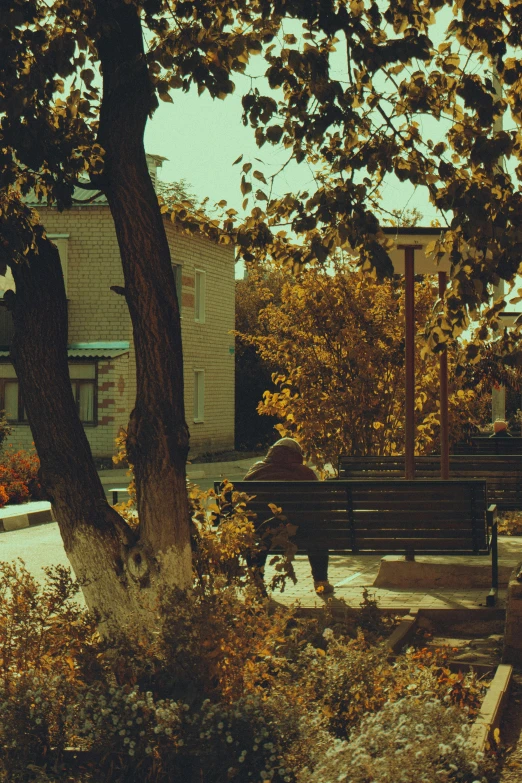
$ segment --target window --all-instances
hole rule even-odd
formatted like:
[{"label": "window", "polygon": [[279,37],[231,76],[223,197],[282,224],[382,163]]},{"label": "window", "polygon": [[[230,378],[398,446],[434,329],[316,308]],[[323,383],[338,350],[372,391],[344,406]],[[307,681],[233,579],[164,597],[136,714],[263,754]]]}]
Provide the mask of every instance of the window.
[{"label": "window", "polygon": [[[96,364],[69,364],[69,370],[73,394],[82,423],[91,424],[96,424]],[[27,423],[27,420],[15,371],[13,365],[3,363],[0,367],[0,410],[5,410],[7,421],[15,423]]]},{"label": "window", "polygon": [[205,308],[206,286],[206,273],[203,271],[195,269],[195,321],[199,323],[205,323]]},{"label": "window", "polygon": [[81,422],[88,424],[96,424],[96,364],[70,364],[69,369],[73,394]]},{"label": "window", "polygon": [[204,370],[194,370],[194,422],[204,422],[204,403],[205,381],[205,374]]},{"label": "window", "polygon": [[181,316],[182,308],[182,264],[172,264],[173,273],[174,273],[175,282],[178,304],[179,310]]},{"label": "window", "polygon": [[5,415],[8,421],[13,423],[26,421],[26,419],[20,394],[19,385],[13,365],[4,364],[0,366],[0,410],[5,410]]}]

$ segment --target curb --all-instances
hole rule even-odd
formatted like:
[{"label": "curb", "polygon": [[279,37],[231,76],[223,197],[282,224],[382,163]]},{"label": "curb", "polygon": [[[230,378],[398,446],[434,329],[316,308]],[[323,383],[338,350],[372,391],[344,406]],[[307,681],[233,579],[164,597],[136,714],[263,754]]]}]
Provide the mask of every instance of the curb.
[{"label": "curb", "polygon": [[391,652],[398,653],[410,640],[414,634],[417,628],[419,617],[419,609],[412,609],[401,621],[386,641],[386,645]]},{"label": "curb", "polygon": [[477,751],[484,751],[489,742],[495,742],[495,732],[499,727],[503,711],[507,703],[513,672],[513,666],[506,664],[500,664],[497,669],[488,691],[485,697],[478,715],[471,729],[470,739]]},{"label": "curb", "polygon": [[51,508],[46,510],[42,510],[0,518],[0,532],[9,532],[49,523],[55,521]]}]

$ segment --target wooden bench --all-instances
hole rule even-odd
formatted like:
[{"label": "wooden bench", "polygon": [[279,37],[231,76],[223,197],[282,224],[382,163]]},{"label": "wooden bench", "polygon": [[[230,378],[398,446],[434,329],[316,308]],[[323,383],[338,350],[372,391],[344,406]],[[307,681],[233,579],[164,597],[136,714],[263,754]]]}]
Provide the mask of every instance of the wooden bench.
[{"label": "wooden bench", "polygon": [[119,494],[129,494],[128,487],[116,487],[114,488],[110,488],[105,491],[112,494],[112,505],[118,504],[119,500]]},{"label": "wooden bench", "polygon": [[469,443],[460,443],[455,445],[452,450],[456,454],[480,454],[493,455],[516,454],[522,456],[522,437],[492,438],[485,436],[478,436],[471,438]]},{"label": "wooden bench", "polygon": [[[450,455],[450,475],[452,479],[482,479],[487,481],[489,502],[496,504],[499,510],[511,510],[522,509],[522,457],[514,454],[498,455]],[[404,456],[372,456],[356,457],[349,455],[341,455],[338,464],[339,479],[358,480],[373,480],[379,478],[404,479]],[[437,478],[440,474],[440,457],[436,455],[415,457],[416,478]]]},{"label": "wooden bench", "polygon": [[[486,482],[478,480],[432,480],[396,481],[385,480],[351,481],[337,480],[322,482],[234,482],[234,491],[248,494],[252,498],[247,507],[255,513],[257,527],[273,518],[269,503],[279,505],[287,521],[298,527],[294,540],[299,552],[327,548],[334,553],[375,555],[404,554],[411,560],[417,555],[492,555],[492,576],[491,591],[486,602],[488,606],[494,606],[498,584],[498,566],[496,506],[488,507]],[[221,485],[216,481],[215,488],[218,494]]]}]

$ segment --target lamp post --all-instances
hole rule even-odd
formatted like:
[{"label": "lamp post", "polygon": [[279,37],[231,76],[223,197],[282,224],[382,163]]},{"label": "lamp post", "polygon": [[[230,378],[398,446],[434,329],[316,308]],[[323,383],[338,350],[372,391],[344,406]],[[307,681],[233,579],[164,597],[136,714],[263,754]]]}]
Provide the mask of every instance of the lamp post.
[{"label": "lamp post", "polygon": [[415,479],[415,421],[414,417],[415,411],[415,309],[414,296],[415,250],[420,249],[422,245],[400,245],[396,246],[404,251],[405,277],[405,405],[405,479]]},{"label": "lamp post", "polygon": [[[404,269],[405,281],[405,356],[406,384],[405,439],[405,478],[411,479],[415,478],[415,365],[414,280],[415,273],[433,276],[438,273],[439,296],[443,299],[445,294],[449,264],[447,257],[441,260],[438,270],[431,255],[426,255],[425,249],[441,232],[440,228],[415,226],[415,227],[396,227],[384,229],[385,233],[392,236],[394,240],[394,246],[389,252],[396,274],[402,274]],[[447,352],[445,348],[439,356],[440,407],[441,478],[445,479],[449,478],[449,436],[448,413],[448,373]],[[415,250],[422,251],[415,256]]]},{"label": "lamp post", "polygon": [[[441,479],[449,479],[449,426],[448,403],[448,376],[447,349],[445,346],[439,355],[439,377],[440,389],[439,393],[440,405],[440,446],[441,468]],[[446,271],[439,271],[438,275],[439,289],[439,298],[444,301],[446,286]]]}]

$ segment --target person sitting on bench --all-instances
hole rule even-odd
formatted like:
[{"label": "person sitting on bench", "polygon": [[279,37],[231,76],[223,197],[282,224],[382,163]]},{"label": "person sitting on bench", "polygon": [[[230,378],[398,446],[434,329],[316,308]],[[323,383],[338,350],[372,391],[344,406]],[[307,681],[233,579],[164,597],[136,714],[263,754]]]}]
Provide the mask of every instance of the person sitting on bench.
[{"label": "person sitting on bench", "polygon": [[493,425],[493,434],[488,437],[493,438],[511,438],[512,436],[508,431],[508,426],[506,421],[502,420],[496,420]]},{"label": "person sitting on bench", "polygon": [[[243,481],[311,481],[318,480],[315,472],[303,463],[303,455],[301,447],[297,441],[291,438],[282,438],[271,446],[265,458],[252,466],[244,477]],[[328,563],[329,555],[327,549],[318,549],[308,552],[308,557],[314,582],[315,591],[320,595],[332,593],[335,589],[328,580]],[[268,554],[268,550],[256,557],[255,564],[263,574]],[[275,503],[278,498],[274,498]]]}]

